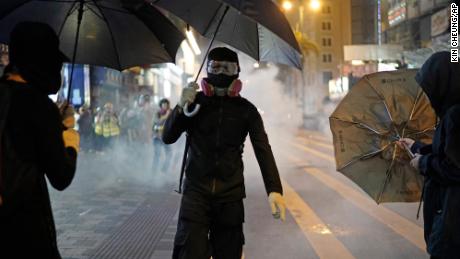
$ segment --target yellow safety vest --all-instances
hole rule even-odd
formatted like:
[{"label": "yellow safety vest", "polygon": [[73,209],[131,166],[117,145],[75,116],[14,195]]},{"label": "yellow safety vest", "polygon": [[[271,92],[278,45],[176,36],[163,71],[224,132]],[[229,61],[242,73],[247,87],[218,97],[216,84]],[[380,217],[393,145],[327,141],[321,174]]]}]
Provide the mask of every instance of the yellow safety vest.
[{"label": "yellow safety vest", "polygon": [[119,128],[117,119],[112,116],[111,116],[107,119],[108,118],[103,118],[101,122],[97,122],[95,126],[95,132],[97,135],[101,135],[106,138],[111,137],[118,136],[120,133],[120,128]]}]

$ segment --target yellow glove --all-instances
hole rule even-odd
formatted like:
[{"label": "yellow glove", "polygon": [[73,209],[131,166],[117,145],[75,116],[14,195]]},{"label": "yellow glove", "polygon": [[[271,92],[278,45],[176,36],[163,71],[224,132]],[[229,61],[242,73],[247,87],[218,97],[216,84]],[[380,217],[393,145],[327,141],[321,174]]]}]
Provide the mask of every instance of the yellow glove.
[{"label": "yellow glove", "polygon": [[77,152],[79,152],[80,140],[80,136],[78,132],[72,129],[68,129],[68,130],[63,131],[63,138],[65,146],[66,147],[70,147],[74,148]]},{"label": "yellow glove", "polygon": [[273,217],[276,219],[282,218],[280,219],[283,221],[285,221],[285,213],[286,207],[285,202],[283,196],[279,193],[275,192],[271,192],[268,198],[272,213]]}]

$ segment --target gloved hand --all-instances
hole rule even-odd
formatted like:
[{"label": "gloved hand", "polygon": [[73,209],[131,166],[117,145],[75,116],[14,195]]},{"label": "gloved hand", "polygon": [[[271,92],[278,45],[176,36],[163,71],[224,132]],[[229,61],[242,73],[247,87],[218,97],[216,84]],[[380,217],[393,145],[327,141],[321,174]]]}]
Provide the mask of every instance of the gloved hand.
[{"label": "gloved hand", "polygon": [[418,171],[420,170],[420,160],[422,156],[423,155],[417,154],[415,154],[415,157],[410,161],[410,165],[415,169]]},{"label": "gloved hand", "polygon": [[416,142],[412,139],[408,138],[401,138],[397,143],[401,148],[405,148],[405,146],[409,149],[411,149],[413,145]]},{"label": "gloved hand", "polygon": [[63,138],[65,147],[71,147],[75,149],[77,153],[79,152],[80,142],[80,136],[78,132],[73,129],[70,128],[64,131],[63,132]]},{"label": "gloved hand", "polygon": [[198,84],[194,82],[190,82],[186,87],[182,89],[182,92],[179,103],[177,104],[182,108],[184,108],[185,104],[188,103],[190,104],[194,102],[197,92],[197,91],[199,88]]},{"label": "gloved hand", "polygon": [[271,209],[272,210],[272,214],[275,219],[277,219],[281,218],[282,221],[285,221],[285,213],[286,207],[285,202],[283,196],[279,193],[275,192],[271,192],[268,198]]}]

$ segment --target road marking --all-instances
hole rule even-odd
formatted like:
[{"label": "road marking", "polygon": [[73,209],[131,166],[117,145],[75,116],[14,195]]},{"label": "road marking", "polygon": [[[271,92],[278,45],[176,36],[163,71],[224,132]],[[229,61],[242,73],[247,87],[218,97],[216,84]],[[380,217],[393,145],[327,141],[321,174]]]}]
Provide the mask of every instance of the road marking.
[{"label": "road marking", "polygon": [[291,144],[296,147],[300,149],[305,151],[314,155],[330,162],[333,162],[335,165],[335,158],[329,155],[318,151],[312,148],[304,146],[300,144],[292,142]]},{"label": "road marking", "polygon": [[311,144],[325,148],[329,149],[330,150],[334,150],[334,149],[333,145],[318,141],[311,138],[309,138],[298,136],[300,137],[296,137],[300,140],[305,144]]},{"label": "road marking", "polygon": [[[303,170],[318,179],[324,184],[338,193],[343,197],[365,212],[369,215],[381,222],[422,250],[425,251],[426,246],[424,240],[423,229],[411,221],[388,209],[382,206],[379,206],[368,197],[349,186],[330,176],[326,173],[316,168],[309,168]],[[334,161],[334,158],[321,152],[304,147],[303,149],[311,154],[329,161]],[[290,156],[287,158],[296,163],[302,162],[302,160]]]},{"label": "road marking", "polygon": [[81,213],[79,213],[79,216],[83,216],[90,212],[92,209],[89,209]]},{"label": "road marking", "polygon": [[332,232],[327,226],[316,214],[311,208],[294,190],[286,181],[282,180],[284,195],[286,199],[286,204],[289,211],[315,251],[319,258],[326,259],[334,259],[338,258],[345,259],[350,259],[355,258],[345,246],[334,236]]},{"label": "road marking", "polygon": [[322,134],[318,134],[317,132],[305,131],[305,133],[302,133],[298,135],[307,138],[314,139],[329,143],[332,143],[332,136],[330,137],[327,136]]}]

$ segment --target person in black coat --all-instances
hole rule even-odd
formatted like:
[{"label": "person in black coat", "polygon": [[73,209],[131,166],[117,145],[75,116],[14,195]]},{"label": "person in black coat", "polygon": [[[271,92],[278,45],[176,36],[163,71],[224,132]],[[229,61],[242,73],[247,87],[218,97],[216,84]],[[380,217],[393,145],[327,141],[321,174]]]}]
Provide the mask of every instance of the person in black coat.
[{"label": "person in black coat", "polygon": [[[174,244],[173,258],[182,259],[209,259],[211,256],[216,259],[240,259],[244,242],[243,228],[244,216],[243,201],[245,194],[242,157],[245,139],[249,135],[260,167],[273,214],[277,218],[285,219],[285,204],[282,195],[283,191],[277,167],[260,114],[254,105],[239,95],[242,85],[238,78],[239,70],[238,58],[236,53],[227,48],[215,48],[209,52],[207,67],[208,77],[202,80],[202,92],[195,93],[198,85],[194,83],[184,89],[179,103],[165,122],[162,138],[165,144],[175,143],[184,131],[188,134],[190,146],[186,163],[186,175],[177,231]],[[186,103],[200,104],[202,109],[193,117],[186,117],[183,110]]]},{"label": "person in black coat", "polygon": [[425,176],[424,197],[424,230],[428,253],[434,258],[460,258],[460,135],[460,63],[450,63],[450,52],[439,52],[434,54],[426,61],[415,78],[430,100],[431,104],[440,120],[435,133],[432,144],[427,146],[407,138],[400,141],[410,146],[416,157],[411,161],[411,165],[417,169]]},{"label": "person in black coat", "polygon": [[10,62],[0,83],[0,96],[4,102],[0,104],[0,113],[6,116],[1,118],[5,122],[0,133],[1,139],[0,175],[1,179],[0,193],[2,201],[0,207],[0,258],[43,258],[50,259],[61,258],[57,246],[55,228],[46,178],[56,190],[64,190],[70,185],[75,173],[79,138],[78,133],[71,129],[65,129],[58,108],[47,96],[57,92],[61,85],[61,67],[66,58],[58,49],[59,40],[52,28],[45,24],[33,22],[18,23],[11,33],[10,40]]}]

